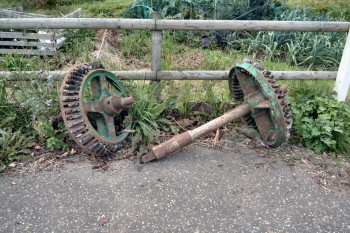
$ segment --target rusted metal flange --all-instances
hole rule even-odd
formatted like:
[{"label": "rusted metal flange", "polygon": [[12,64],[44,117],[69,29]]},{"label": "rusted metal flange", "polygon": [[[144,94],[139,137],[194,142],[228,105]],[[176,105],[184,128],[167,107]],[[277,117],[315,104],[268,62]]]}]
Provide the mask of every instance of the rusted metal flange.
[{"label": "rusted metal flange", "polygon": [[127,109],[134,101],[132,97],[128,97],[124,87],[114,74],[89,64],[83,64],[72,69],[63,81],[60,92],[60,104],[61,112],[65,125],[73,139],[80,145],[85,152],[98,156],[113,156],[120,148],[121,144],[127,137],[129,132],[123,129],[123,121],[126,114],[127,116]]}]

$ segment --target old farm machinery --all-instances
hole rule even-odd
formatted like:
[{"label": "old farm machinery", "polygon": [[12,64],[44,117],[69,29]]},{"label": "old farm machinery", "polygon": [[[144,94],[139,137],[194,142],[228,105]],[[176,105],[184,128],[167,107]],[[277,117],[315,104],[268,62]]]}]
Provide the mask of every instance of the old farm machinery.
[{"label": "old farm machinery", "polygon": [[84,151],[99,156],[112,156],[116,153],[130,132],[120,129],[127,109],[134,101],[132,97],[127,97],[125,89],[120,80],[113,74],[97,66],[85,64],[76,67],[66,76],[61,87],[60,102],[61,113],[66,126],[71,136],[77,144],[81,146]]},{"label": "old farm machinery", "polygon": [[[98,156],[110,156],[116,153],[128,135],[127,124],[123,122],[128,110],[134,101],[133,97],[128,96],[122,83],[117,76],[103,69],[89,65],[82,65],[73,69],[65,78],[62,85],[60,101],[62,115],[66,126],[73,139],[88,153]],[[241,105],[221,116],[195,129],[182,133],[159,145],[152,148],[150,152],[141,158],[142,162],[147,162],[164,157],[176,151],[189,144],[197,138],[221,127],[228,123],[238,119],[242,119],[259,133],[261,139],[268,147],[276,147],[287,141],[292,122],[291,110],[287,100],[287,91],[279,86],[268,71],[262,70],[250,62],[246,62],[232,68],[229,73],[229,86],[232,96]]]},{"label": "old farm machinery", "polygon": [[[65,76],[62,86],[60,99],[61,109],[65,124],[73,138],[85,151],[100,156],[114,155],[122,146],[129,134],[127,118],[128,109],[135,100],[127,94],[121,80],[147,80],[151,81],[170,80],[228,80],[232,96],[236,101],[242,103],[237,108],[214,120],[198,128],[179,135],[153,149],[141,159],[145,162],[160,158],[181,148],[200,136],[238,118],[242,119],[259,133],[262,140],[267,146],[278,146],[287,140],[292,121],[291,112],[286,97],[286,90],[278,86],[274,80],[280,79],[293,80],[297,79],[302,80],[336,80],[335,91],[338,101],[346,101],[350,88],[349,70],[350,52],[350,34],[348,34],[342,58],[338,72],[334,71],[271,71],[271,73],[261,70],[248,62],[234,67],[229,71],[172,71],[161,70],[162,38],[162,31],[237,31],[262,32],[266,31],[285,32],[336,32],[349,33],[350,22],[300,21],[235,20],[186,20],[160,19],[156,17],[152,19],[97,18],[0,18],[0,29],[13,30],[38,29],[92,29],[133,30],[149,30],[152,35],[152,63],[151,70],[143,71],[121,71],[109,72],[97,66],[87,65],[78,66]],[[44,79],[61,79],[65,72],[61,71],[46,72],[38,71],[21,72],[27,76],[34,76]],[[18,80],[17,73],[0,71],[0,75],[9,80]]]}]

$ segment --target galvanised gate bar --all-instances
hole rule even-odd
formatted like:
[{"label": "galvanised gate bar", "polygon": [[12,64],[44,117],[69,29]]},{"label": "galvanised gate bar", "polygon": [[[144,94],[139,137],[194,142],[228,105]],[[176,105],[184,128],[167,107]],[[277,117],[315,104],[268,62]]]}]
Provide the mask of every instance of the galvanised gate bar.
[{"label": "galvanised gate bar", "polygon": [[[153,19],[129,19],[119,18],[117,19],[107,18],[23,18],[2,18],[0,21],[0,29],[118,29],[141,30],[149,30],[153,31],[152,40],[152,72],[148,71],[134,71],[120,72],[123,79],[152,80],[226,80],[228,71],[160,71],[161,58],[162,30],[173,30],[214,31],[268,31],[291,32],[349,32],[350,26],[350,22],[301,21],[268,21],[246,20],[175,20]],[[280,71],[272,72],[275,79],[314,79],[329,80],[336,79],[335,91],[336,91],[338,100],[345,101],[350,87],[350,36],[348,36],[342,59],[338,73],[327,71],[323,72],[303,71],[298,72],[284,71]],[[8,72],[0,72],[1,76],[8,78],[18,77],[18,74],[12,74]],[[30,74],[37,74],[45,78],[46,72],[34,72]],[[57,71],[52,73],[58,79],[63,76]]]}]

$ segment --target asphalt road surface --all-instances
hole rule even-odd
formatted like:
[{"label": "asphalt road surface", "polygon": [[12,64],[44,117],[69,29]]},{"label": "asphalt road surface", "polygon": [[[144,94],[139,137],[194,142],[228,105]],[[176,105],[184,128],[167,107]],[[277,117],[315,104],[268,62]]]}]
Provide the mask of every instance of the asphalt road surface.
[{"label": "asphalt road surface", "polygon": [[350,194],[346,191],[338,191],[326,190],[319,185],[308,171],[300,166],[289,166],[283,161],[272,161],[259,155],[253,151],[241,149],[236,152],[223,152],[192,146],[173,157],[160,161],[148,164],[141,169],[137,169],[132,161],[113,162],[110,170],[104,172],[93,170],[90,162],[80,162],[66,165],[63,169],[57,171],[41,172],[35,175],[15,176],[0,175],[0,232],[8,233],[17,232],[54,233],[71,232],[140,232],[144,233],[187,232],[199,233],[204,232],[255,232],[282,233],[350,232]]}]

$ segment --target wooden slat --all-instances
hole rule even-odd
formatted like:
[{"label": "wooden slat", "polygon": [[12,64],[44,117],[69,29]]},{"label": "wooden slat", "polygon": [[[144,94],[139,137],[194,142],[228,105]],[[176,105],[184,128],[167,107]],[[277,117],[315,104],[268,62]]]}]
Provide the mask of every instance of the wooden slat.
[{"label": "wooden slat", "polygon": [[54,37],[52,33],[47,34],[31,33],[13,32],[0,32],[0,38],[7,38],[16,39],[14,38],[23,39],[39,39],[48,40],[52,40]]},{"label": "wooden slat", "polygon": [[0,49],[0,54],[12,54],[29,55],[36,55],[47,56],[51,56],[55,54],[55,52],[53,51],[43,51],[35,49]]},{"label": "wooden slat", "polygon": [[49,43],[37,41],[4,41],[0,41],[0,46],[11,46],[28,47],[45,46],[54,47],[55,45],[54,41]]},{"label": "wooden slat", "polygon": [[[0,32],[0,38],[15,39],[23,39],[19,41],[0,41],[0,46],[6,46],[29,47],[33,47],[44,46],[57,49],[63,46],[64,41],[65,41],[63,33],[64,30],[46,30],[49,34],[43,34],[31,32],[32,33],[18,32]],[[43,17],[47,18],[51,16],[44,15],[27,13],[11,10],[4,9],[0,11],[0,18],[39,18]],[[29,49],[22,49],[19,48],[15,49],[0,49],[0,54],[12,54],[35,55],[54,55],[55,51],[44,51]],[[81,17],[82,13],[81,8],[80,8],[68,14],[63,16],[63,18],[77,18]],[[33,40],[48,40],[51,42],[33,41],[25,41],[26,39]],[[64,39],[60,41],[59,39]],[[58,44],[56,43],[59,40]]]}]

